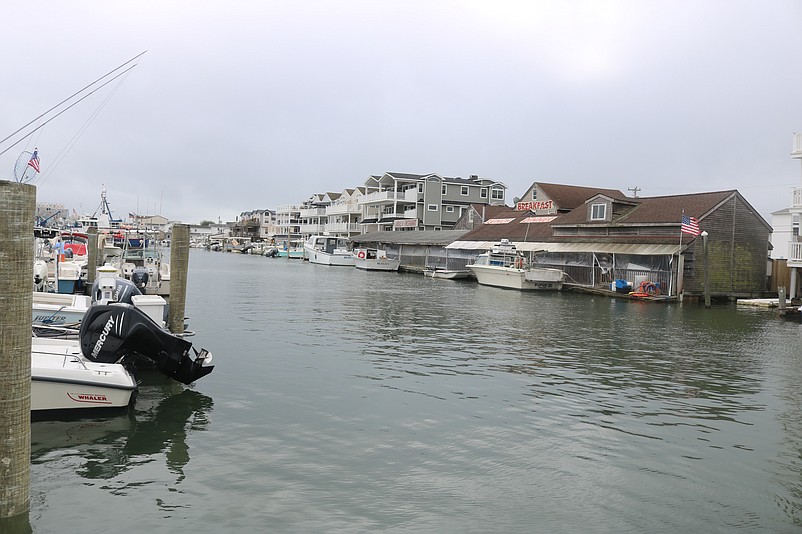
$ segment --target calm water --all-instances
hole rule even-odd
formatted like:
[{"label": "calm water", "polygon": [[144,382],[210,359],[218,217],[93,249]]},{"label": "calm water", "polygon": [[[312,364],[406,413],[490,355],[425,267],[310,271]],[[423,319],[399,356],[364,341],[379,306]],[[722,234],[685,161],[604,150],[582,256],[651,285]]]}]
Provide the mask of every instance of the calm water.
[{"label": "calm water", "polygon": [[802,529],[802,325],[780,321],[768,312],[630,302],[573,294],[530,294],[408,274],[364,272],[287,260],[191,251],[187,311],[195,345],[213,351],[217,370],[188,390],[147,374],[133,413],[100,419],[36,422],[33,426],[32,508],[29,519],[34,532],[409,532],[794,532]]}]

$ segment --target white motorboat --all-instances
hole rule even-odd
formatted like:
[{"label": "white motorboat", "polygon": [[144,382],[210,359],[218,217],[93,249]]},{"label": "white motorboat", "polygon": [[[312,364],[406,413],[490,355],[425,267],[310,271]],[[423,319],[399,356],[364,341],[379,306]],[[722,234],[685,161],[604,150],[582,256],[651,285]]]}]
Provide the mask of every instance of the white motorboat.
[{"label": "white motorboat", "polygon": [[312,263],[337,266],[355,266],[355,259],[348,247],[348,239],[344,237],[324,235],[311,235],[304,244],[304,251],[307,259]]},{"label": "white motorboat", "polygon": [[165,327],[166,310],[167,304],[165,299],[158,295],[145,295],[140,292],[135,283],[119,277],[115,268],[109,265],[98,267],[98,277],[93,288],[93,297],[77,294],[50,293],[37,291],[33,291],[32,322],[33,328],[44,327],[78,327],[94,299],[101,300],[100,288],[103,283],[108,284],[109,297],[107,301],[122,302],[130,304],[141,309],[155,322],[161,326]]},{"label": "white motorboat", "polygon": [[[165,375],[181,383],[190,384],[213,371],[212,355],[204,349],[198,351],[184,338],[170,333],[157,322],[162,304],[146,301],[139,307],[120,302],[108,303],[114,293],[120,294],[121,286],[133,286],[132,282],[111,276],[103,270],[104,274],[97,282],[97,290],[103,297],[88,308],[82,319],[77,339],[33,337],[32,342],[32,410],[56,410],[93,407],[121,407],[127,405],[137,384],[126,367],[136,361],[146,360]],[[134,295],[147,299],[162,298],[156,296]],[[194,359],[190,354],[190,349],[194,350]]]},{"label": "white motorboat", "polygon": [[117,363],[101,363],[91,361],[83,357],[79,340],[40,338],[33,338],[32,343],[31,366],[31,411],[96,408],[120,408],[128,405],[137,386],[136,381],[124,365]]},{"label": "white motorboat", "polygon": [[424,276],[443,279],[462,279],[467,278],[471,275],[471,271],[466,269],[444,269],[431,267],[433,268],[428,268],[423,271]]},{"label": "white motorboat", "polygon": [[400,264],[400,258],[389,258],[385,250],[373,248],[355,248],[353,252],[354,260],[354,266],[359,269],[377,271],[398,271]]},{"label": "white motorboat", "polygon": [[479,284],[497,287],[524,290],[561,290],[566,275],[562,270],[551,268],[531,267],[528,262],[507,239],[502,242],[489,251],[479,255],[474,263],[467,266],[475,275]]},{"label": "white motorboat", "polygon": [[91,298],[85,295],[52,293],[33,291],[32,322],[34,326],[42,325],[49,326],[59,326],[79,324],[91,303]]}]

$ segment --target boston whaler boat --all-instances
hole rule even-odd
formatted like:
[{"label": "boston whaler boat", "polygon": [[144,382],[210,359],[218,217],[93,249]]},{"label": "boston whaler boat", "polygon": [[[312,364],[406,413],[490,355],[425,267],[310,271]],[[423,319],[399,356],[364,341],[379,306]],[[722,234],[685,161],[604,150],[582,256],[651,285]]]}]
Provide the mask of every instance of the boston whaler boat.
[{"label": "boston whaler boat", "polygon": [[524,290],[561,290],[566,274],[561,270],[552,268],[530,267],[529,263],[519,251],[507,239],[503,239],[500,243],[487,252],[480,254],[474,263],[466,266],[476,275],[479,284],[505,288]]},{"label": "boston whaler boat", "polygon": [[[133,283],[119,278],[105,277],[98,280],[104,297],[87,310],[81,323],[78,339],[32,338],[31,396],[32,410],[54,410],[78,408],[124,407],[130,402],[137,385],[129,369],[136,361],[150,362],[163,374],[181,383],[189,384],[213,371],[212,354],[204,349],[198,351],[182,337],[171,334],[149,316],[147,312],[130,304],[119,302],[108,303],[117,286]],[[194,353],[194,360],[190,353],[190,348]]]}]

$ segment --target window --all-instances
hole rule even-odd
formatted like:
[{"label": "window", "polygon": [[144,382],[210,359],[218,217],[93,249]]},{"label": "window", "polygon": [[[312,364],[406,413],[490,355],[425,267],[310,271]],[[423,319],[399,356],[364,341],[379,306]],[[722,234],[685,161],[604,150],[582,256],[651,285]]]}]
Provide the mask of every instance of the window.
[{"label": "window", "polygon": [[537,200],[537,188],[533,188],[532,193],[532,200]]},{"label": "window", "polygon": [[442,186],[442,195],[446,195],[447,193],[447,186],[448,185],[444,184]]},{"label": "window", "polygon": [[454,206],[449,206],[451,205],[447,206],[446,207],[446,212],[451,213],[455,212],[454,211]]},{"label": "window", "polygon": [[504,190],[501,188],[492,188],[491,191],[491,198],[494,200],[504,200]]},{"label": "window", "polygon": [[481,188],[480,191],[480,198],[486,199],[488,195],[487,188]]},{"label": "window", "polygon": [[435,204],[429,204],[427,207],[428,211],[438,211],[438,206]]},{"label": "window", "polygon": [[423,192],[423,182],[419,182],[417,185],[418,192],[421,193]]},{"label": "window", "polygon": [[591,204],[591,220],[606,220],[606,204]]},{"label": "window", "polygon": [[469,187],[467,186],[462,186],[461,189],[461,195],[464,196],[468,196],[469,194]]}]

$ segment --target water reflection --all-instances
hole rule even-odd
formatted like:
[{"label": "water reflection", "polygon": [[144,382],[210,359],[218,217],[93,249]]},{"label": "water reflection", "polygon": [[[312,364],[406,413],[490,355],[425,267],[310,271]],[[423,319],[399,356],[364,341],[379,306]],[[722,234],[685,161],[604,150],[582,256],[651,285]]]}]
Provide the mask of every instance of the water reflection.
[{"label": "water reflection", "polygon": [[87,479],[112,479],[140,464],[154,461],[154,456],[164,453],[168,470],[176,475],[176,483],[180,483],[184,476],[184,468],[190,459],[187,437],[190,432],[207,430],[209,423],[209,414],[214,406],[211,398],[194,390],[176,386],[175,382],[161,379],[156,373],[142,377],[141,371],[138,375],[144,380],[133,408],[123,413],[90,417],[71,415],[32,422],[31,435],[32,464],[44,464],[69,456],[81,458],[76,473]]}]

